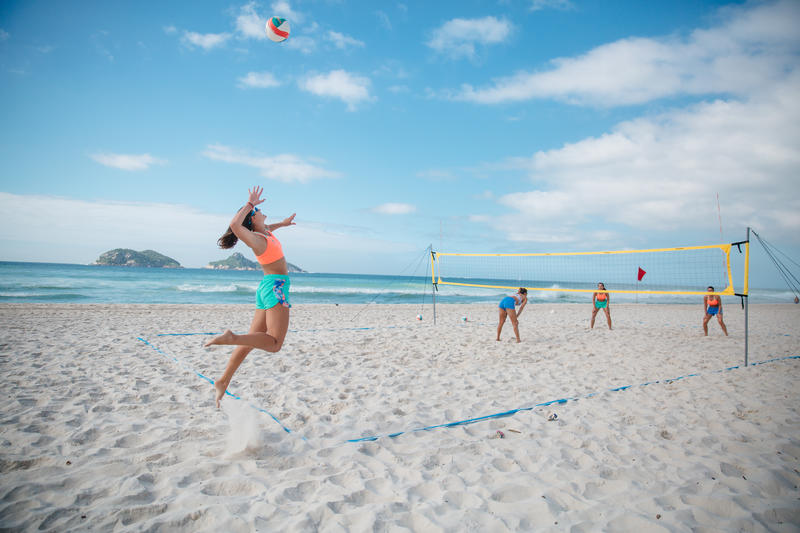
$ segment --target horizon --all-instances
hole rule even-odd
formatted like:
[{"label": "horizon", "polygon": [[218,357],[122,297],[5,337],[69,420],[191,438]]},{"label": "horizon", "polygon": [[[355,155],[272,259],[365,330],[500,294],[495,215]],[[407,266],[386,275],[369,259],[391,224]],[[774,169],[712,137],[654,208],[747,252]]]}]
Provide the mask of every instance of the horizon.
[{"label": "horizon", "polygon": [[[0,261],[86,264],[110,248],[155,249],[192,269],[228,257],[215,244],[253,185],[264,186],[270,224],[296,212],[296,226],[277,230],[289,262],[313,272],[388,275],[430,245],[437,251],[502,253],[587,251],[675,247],[741,241],[750,226],[791,257],[800,258],[800,50],[800,4],[791,0],[744,2],[679,0],[667,3],[531,0],[516,2],[409,2],[377,6],[360,2],[324,3],[279,0],[274,2],[91,4],[70,5],[40,1],[7,2],[0,5],[0,91],[5,127],[0,134]],[[751,254],[751,283],[778,287],[783,280],[757,245]],[[290,20],[291,34],[283,44],[268,41],[263,24],[273,14]]]},{"label": "horizon", "polygon": [[[364,273],[308,270],[301,265],[290,263],[294,266],[303,270],[302,274],[321,275],[354,276],[367,276],[401,278],[411,278],[430,279],[430,263],[426,263],[421,269],[424,274],[409,274],[401,272],[395,273]],[[109,265],[97,264],[93,262],[87,263],[54,262],[36,261],[10,261],[0,259],[0,263],[49,265],[81,266],[96,267],[141,268],[154,269],[160,268],[172,270],[176,268],[194,270],[229,270],[209,268],[210,262],[202,266],[185,266],[179,263],[179,267],[143,267],[123,265]],[[759,285],[759,281],[754,281],[752,274],[749,281],[750,289],[760,289],[793,292],[785,283],[781,285],[775,284],[769,286],[763,283]],[[742,283],[742,279],[734,274],[734,287],[739,288]],[[594,283],[594,280],[588,280],[584,283]],[[421,270],[417,264],[417,271]],[[291,273],[292,276],[300,273]],[[230,258],[233,254],[222,260]],[[609,292],[615,292],[612,288]],[[257,272],[258,269],[251,269]],[[167,255],[166,257],[173,259]]]}]

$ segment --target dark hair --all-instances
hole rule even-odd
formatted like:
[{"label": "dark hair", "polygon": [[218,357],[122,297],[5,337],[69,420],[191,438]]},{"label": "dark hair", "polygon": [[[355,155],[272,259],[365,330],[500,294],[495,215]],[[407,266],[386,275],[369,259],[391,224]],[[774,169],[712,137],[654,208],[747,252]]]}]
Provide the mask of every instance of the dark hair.
[{"label": "dark hair", "polygon": [[[224,234],[217,241],[218,246],[223,249],[229,249],[234,247],[238,241],[238,237],[233,232],[230,226],[229,226]],[[252,217],[253,211],[250,211],[242,222],[242,226],[252,231]]]},{"label": "dark hair", "polygon": [[711,289],[713,291],[715,290],[713,286],[708,286],[707,290],[708,289]]},{"label": "dark hair", "polygon": [[521,294],[526,295],[527,295],[527,289],[525,288],[520,288],[518,292]]},{"label": "dark hair", "polygon": [[603,282],[598,282],[598,285],[603,285],[604,289],[602,290],[608,290],[606,289],[605,288],[605,283]]}]

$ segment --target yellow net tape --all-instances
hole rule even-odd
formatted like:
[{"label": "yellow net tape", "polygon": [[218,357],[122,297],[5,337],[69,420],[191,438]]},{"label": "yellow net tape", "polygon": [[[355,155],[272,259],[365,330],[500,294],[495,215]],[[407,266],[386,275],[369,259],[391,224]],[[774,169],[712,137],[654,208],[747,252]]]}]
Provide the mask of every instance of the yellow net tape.
[{"label": "yellow net tape", "polygon": [[[708,286],[715,286],[712,294],[735,295],[730,257],[731,243],[704,246],[587,252],[543,253],[462,253],[432,252],[431,273],[433,283],[458,286],[515,290],[521,286],[531,291],[545,291],[591,293],[597,291],[597,281],[603,281],[608,292],[617,293],[640,294],[706,295]],[[749,266],[749,244],[745,242],[746,252],[743,294],[747,294],[747,270]]]}]

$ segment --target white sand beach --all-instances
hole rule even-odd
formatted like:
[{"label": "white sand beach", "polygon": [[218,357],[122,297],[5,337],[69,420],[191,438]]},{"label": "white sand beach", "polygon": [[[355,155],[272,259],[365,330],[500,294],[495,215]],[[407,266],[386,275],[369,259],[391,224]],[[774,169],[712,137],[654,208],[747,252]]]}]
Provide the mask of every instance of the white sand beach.
[{"label": "white sand beach", "polygon": [[[408,305],[294,305],[287,341],[279,354],[252,351],[232,382],[222,408],[214,408],[212,386],[202,378],[220,376],[231,348],[202,348],[207,335],[163,335],[246,330],[252,317],[252,306],[0,304],[0,369],[6,394],[0,412],[0,531],[568,531],[799,531],[800,522],[800,358],[724,370],[743,363],[743,310],[732,298],[724,306],[728,338],[713,319],[708,338],[701,334],[702,305],[612,305],[613,332],[600,314],[594,329],[589,329],[590,304],[529,304],[519,322],[523,342],[517,345],[507,322],[501,342],[495,342],[495,305],[439,305],[435,327],[431,309]],[[750,362],[800,355],[800,305],[750,305]],[[490,415],[560,399],[572,399],[462,426],[418,431],[414,429]],[[346,442],[367,436],[382,436],[375,441]]]}]

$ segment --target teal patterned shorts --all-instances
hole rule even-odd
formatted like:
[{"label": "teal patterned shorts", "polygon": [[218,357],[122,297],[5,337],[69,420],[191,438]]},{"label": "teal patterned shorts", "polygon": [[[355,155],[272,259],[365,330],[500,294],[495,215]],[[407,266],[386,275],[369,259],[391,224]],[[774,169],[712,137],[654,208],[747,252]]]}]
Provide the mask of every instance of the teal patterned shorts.
[{"label": "teal patterned shorts", "polygon": [[260,283],[256,292],[256,307],[259,309],[269,309],[279,304],[287,308],[292,308],[289,300],[290,280],[288,275],[265,275]]}]

